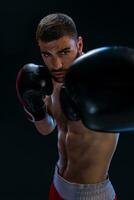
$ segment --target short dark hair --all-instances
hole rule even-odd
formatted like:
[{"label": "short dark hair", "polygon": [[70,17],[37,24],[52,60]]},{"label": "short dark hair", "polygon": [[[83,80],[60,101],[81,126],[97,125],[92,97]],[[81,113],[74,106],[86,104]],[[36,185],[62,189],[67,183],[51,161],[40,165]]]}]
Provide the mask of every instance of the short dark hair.
[{"label": "short dark hair", "polygon": [[79,36],[78,35],[77,31],[76,26],[72,18],[69,16],[65,14],[61,13],[53,13],[48,15],[43,18],[42,18],[37,27],[36,35],[36,39],[37,41],[40,40],[47,42],[49,42],[60,38],[64,36],[70,36],[70,37],[75,39]]}]

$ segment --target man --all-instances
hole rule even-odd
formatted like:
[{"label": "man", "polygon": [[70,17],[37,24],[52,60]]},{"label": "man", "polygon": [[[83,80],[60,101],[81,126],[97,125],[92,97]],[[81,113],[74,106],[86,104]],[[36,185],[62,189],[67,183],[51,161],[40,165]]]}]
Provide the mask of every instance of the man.
[{"label": "man", "polygon": [[[116,198],[115,192],[108,176],[109,167],[118,142],[119,134],[101,132],[88,129],[80,119],[73,121],[69,120],[63,112],[63,109],[61,108],[60,93],[63,82],[67,72],[71,64],[75,59],[83,54],[83,41],[81,36],[78,36],[75,24],[69,16],[61,13],[55,13],[44,17],[39,23],[37,28],[36,37],[41,53],[44,62],[46,67],[30,64],[25,65],[20,71],[17,80],[17,90],[18,96],[23,105],[29,119],[34,122],[34,124],[39,132],[44,135],[50,134],[54,129],[57,124],[58,131],[58,141],[59,159],[56,166],[53,182],[50,191],[50,200],[60,200],[64,199],[69,200],[115,200]],[[33,86],[37,80],[40,80],[40,84],[37,88]],[[43,82],[43,73],[47,74],[47,81]],[[30,81],[32,86],[31,90],[30,86]],[[26,89],[27,84],[29,88]]]}]

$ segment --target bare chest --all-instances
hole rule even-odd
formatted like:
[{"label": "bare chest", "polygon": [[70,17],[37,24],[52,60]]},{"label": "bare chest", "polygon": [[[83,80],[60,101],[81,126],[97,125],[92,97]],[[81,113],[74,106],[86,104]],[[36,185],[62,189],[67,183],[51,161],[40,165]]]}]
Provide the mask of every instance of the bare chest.
[{"label": "bare chest", "polygon": [[56,123],[58,127],[59,131],[66,132],[67,132],[67,120],[65,116],[62,111],[61,107],[60,98],[60,88],[56,88],[51,96],[49,100],[48,107],[48,108],[50,112],[53,116],[56,121]]}]

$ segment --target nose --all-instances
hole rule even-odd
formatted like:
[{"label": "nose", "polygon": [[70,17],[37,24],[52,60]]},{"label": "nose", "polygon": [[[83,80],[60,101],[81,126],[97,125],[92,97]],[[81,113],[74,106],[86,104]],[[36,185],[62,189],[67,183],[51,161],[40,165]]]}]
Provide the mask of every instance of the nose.
[{"label": "nose", "polygon": [[57,57],[53,57],[52,64],[54,69],[56,70],[62,68],[63,65],[62,62],[61,58]]}]

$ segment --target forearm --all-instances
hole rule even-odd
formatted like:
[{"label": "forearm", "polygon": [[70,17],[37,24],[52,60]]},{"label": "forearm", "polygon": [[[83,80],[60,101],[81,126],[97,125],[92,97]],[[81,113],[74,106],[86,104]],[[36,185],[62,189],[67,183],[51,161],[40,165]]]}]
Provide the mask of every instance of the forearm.
[{"label": "forearm", "polygon": [[39,121],[37,121],[34,123],[36,128],[40,134],[44,135],[48,135],[49,134],[53,131],[56,126],[55,120],[48,114],[46,114],[45,118]]}]

